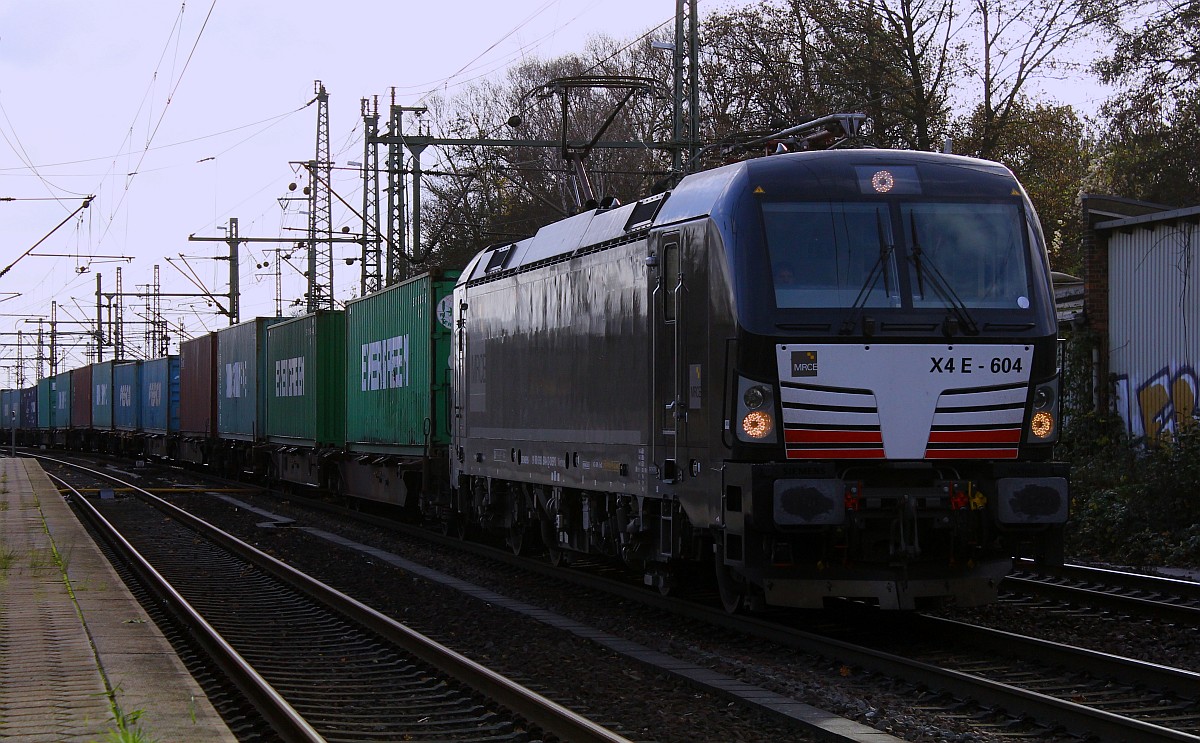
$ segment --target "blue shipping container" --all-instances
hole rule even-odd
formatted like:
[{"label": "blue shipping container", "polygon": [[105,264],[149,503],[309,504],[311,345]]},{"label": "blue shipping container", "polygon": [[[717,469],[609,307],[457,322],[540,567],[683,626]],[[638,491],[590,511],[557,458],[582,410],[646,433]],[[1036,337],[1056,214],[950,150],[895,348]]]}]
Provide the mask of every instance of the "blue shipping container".
[{"label": "blue shipping container", "polygon": [[113,361],[94,363],[92,373],[92,427],[98,430],[111,430],[113,426]]},{"label": "blue shipping container", "polygon": [[113,369],[113,419],[114,429],[125,431],[140,431],[142,427],[142,419],[140,398],[142,362],[138,361],[117,362]]},{"label": "blue shipping container", "polygon": [[142,371],[141,394],[143,429],[149,433],[163,434],[177,432],[179,428],[180,360],[179,356],[174,355],[144,362]]},{"label": "blue shipping container", "polygon": [[20,390],[21,403],[20,414],[20,428],[24,430],[32,430],[38,428],[38,398],[36,385]]}]

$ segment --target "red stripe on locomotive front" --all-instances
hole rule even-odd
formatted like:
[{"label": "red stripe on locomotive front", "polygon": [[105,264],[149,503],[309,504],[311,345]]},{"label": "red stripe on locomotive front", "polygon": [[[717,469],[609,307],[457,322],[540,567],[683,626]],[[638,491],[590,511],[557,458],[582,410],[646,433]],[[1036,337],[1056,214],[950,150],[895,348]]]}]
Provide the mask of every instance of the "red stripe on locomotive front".
[{"label": "red stripe on locomotive front", "polygon": [[882,444],[882,436],[880,431],[830,430],[814,430],[786,429],[785,434],[785,442],[790,443],[810,443],[825,444],[848,443]]},{"label": "red stripe on locomotive front", "polygon": [[929,437],[929,443],[1016,443],[1020,441],[1021,431],[1018,427],[1010,429],[978,430],[932,431]]}]

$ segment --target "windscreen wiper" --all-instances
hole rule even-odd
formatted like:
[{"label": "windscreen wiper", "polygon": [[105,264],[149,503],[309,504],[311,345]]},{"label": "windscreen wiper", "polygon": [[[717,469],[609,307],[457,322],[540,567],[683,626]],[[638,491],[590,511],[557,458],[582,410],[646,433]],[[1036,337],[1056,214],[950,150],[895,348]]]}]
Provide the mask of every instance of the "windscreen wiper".
[{"label": "windscreen wiper", "polygon": [[924,287],[926,280],[934,291],[953,314],[943,326],[943,333],[948,336],[954,335],[957,325],[966,335],[978,335],[979,329],[967,307],[938,269],[932,260],[924,256],[919,240],[915,214],[910,212],[910,223],[912,240],[910,260],[913,264],[916,272],[918,293],[924,298]]},{"label": "windscreen wiper", "polygon": [[[876,213],[877,225],[877,233],[879,241],[879,256],[867,276],[854,302],[850,308],[850,313],[843,322],[838,334],[845,335],[853,333],[865,308],[866,302],[878,282],[879,276],[883,277],[885,294],[889,285],[887,265],[894,247],[885,241],[882,221],[878,209]],[[873,332],[873,327],[864,326],[864,334],[869,335]]]}]

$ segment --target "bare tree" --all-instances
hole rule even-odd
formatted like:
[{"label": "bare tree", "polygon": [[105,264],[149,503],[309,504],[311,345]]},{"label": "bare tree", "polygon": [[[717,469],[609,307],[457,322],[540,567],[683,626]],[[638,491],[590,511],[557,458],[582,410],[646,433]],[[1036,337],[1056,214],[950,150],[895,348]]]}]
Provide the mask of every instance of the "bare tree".
[{"label": "bare tree", "polygon": [[976,55],[970,67],[970,74],[979,84],[979,115],[975,117],[972,138],[976,144],[974,154],[986,158],[994,158],[1005,128],[1015,119],[1019,120],[1024,98],[1031,96],[1031,83],[1047,77],[1060,76],[1080,66],[1071,60],[1071,53],[1076,43],[1089,37],[1111,22],[1121,9],[1122,0],[974,0],[972,23],[979,33]]},{"label": "bare tree", "polygon": [[[541,226],[577,211],[568,165],[563,159],[564,141],[573,152],[594,138],[611,114],[612,119],[603,135],[603,141],[650,142],[669,127],[669,105],[659,96],[636,94],[623,109],[616,106],[627,94],[627,88],[545,85],[551,81],[576,81],[620,70],[628,78],[631,70],[647,70],[647,78],[664,79],[662,59],[654,57],[648,40],[623,46],[608,38],[595,38],[582,55],[570,55],[547,61],[532,60],[511,69],[503,81],[486,81],[439,105],[433,116],[445,138],[508,139],[556,143],[551,147],[531,145],[488,147],[466,144],[441,151],[440,175],[426,180],[424,240],[435,249],[432,261],[445,266],[460,265],[485,246],[531,235]],[[667,158],[659,151],[643,148],[593,149],[585,165],[596,196],[624,202],[649,193],[655,182],[665,176]]]},{"label": "bare tree", "polygon": [[965,47],[956,37],[960,11],[953,0],[847,0],[841,4],[820,5],[812,11],[823,32],[830,40],[830,45],[845,62],[837,84],[851,97],[860,98],[865,109],[875,120],[881,144],[931,151],[938,146],[948,127],[950,89],[960,73]]}]

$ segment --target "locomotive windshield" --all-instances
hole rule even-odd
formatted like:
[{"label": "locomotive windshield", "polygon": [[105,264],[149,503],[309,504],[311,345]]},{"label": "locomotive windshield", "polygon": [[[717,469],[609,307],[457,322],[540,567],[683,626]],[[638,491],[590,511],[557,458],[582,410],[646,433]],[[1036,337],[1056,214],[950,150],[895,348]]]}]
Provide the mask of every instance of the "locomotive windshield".
[{"label": "locomotive windshield", "polygon": [[963,203],[922,201],[907,203],[802,202],[762,203],[762,213],[777,308],[862,308],[903,307],[916,309],[957,307],[1029,309],[1030,291],[1027,236],[1019,203]]},{"label": "locomotive windshield", "polygon": [[1026,246],[1018,207],[1013,204],[914,203],[901,205],[901,221],[904,226],[910,260],[910,287],[913,304],[917,307],[945,306],[926,276],[932,272],[935,286],[938,278],[943,279],[964,306],[971,308],[1029,308],[1029,286],[1025,256]]},{"label": "locomotive windshield", "polygon": [[776,305],[782,308],[818,307],[883,306],[900,302],[890,217],[885,204],[839,203],[763,203],[763,215],[774,280]]}]

